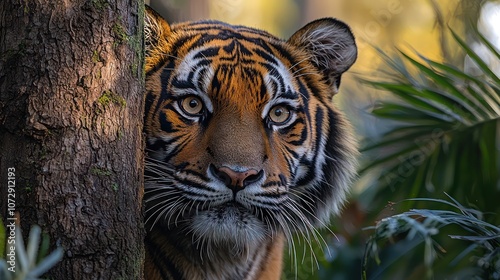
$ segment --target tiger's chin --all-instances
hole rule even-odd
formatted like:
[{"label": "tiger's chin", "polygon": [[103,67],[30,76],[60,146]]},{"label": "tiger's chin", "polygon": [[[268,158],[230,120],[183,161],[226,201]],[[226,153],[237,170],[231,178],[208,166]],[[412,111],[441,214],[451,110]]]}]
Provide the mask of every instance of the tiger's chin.
[{"label": "tiger's chin", "polygon": [[195,239],[202,244],[211,244],[215,247],[222,247],[229,246],[234,253],[240,253],[261,244],[264,240],[272,235],[268,227],[249,210],[241,205],[231,203],[228,203],[206,210],[199,212],[192,217],[190,226]]}]

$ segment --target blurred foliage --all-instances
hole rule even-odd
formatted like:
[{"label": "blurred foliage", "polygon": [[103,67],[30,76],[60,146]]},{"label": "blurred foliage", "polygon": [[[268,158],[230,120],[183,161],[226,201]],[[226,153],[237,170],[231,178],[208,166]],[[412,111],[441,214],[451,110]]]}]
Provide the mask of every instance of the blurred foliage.
[{"label": "blurred foliage", "polygon": [[[388,67],[383,70],[385,78],[365,79],[361,82],[386,92],[384,98],[377,102],[371,113],[386,124],[388,128],[380,137],[364,144],[362,150],[365,163],[361,170],[361,177],[372,183],[345,210],[332,229],[339,236],[335,239],[330,232],[325,235],[330,253],[313,247],[320,269],[314,274],[307,265],[299,265],[298,274],[293,271],[295,263],[289,268],[285,279],[359,279],[364,272],[365,279],[446,279],[500,279],[499,243],[500,205],[498,201],[500,194],[500,79],[481,58],[459,35],[450,32],[458,47],[473,62],[481,74],[473,75],[449,63],[432,60],[418,53],[413,57],[402,50],[391,56],[378,49]],[[500,53],[481,33],[475,31],[476,38],[500,61]],[[447,193],[453,202],[440,200]],[[404,208],[418,208],[397,215]],[[360,233],[359,228],[376,223]],[[408,199],[423,196],[427,199]],[[359,229],[347,232],[346,228]],[[406,201],[398,204],[390,201]],[[468,206],[462,206],[458,201]]]},{"label": "blurred foliage", "polygon": [[[359,200],[375,209],[387,203],[387,209],[381,213],[370,213],[365,221],[379,220],[367,248],[367,253],[373,259],[366,261],[365,279],[419,279],[423,277],[441,279],[450,277],[454,279],[500,279],[498,271],[498,227],[492,226],[500,224],[500,205],[497,200],[500,195],[500,79],[480,57],[459,36],[451,32],[458,46],[482,73],[478,76],[472,75],[450,64],[435,61],[417,53],[417,59],[401,51],[391,57],[379,50],[390,69],[383,80],[363,80],[369,85],[385,91],[387,96],[376,104],[372,112],[378,118],[386,120],[392,125],[380,138],[364,145],[365,164],[360,174],[369,178],[372,183],[360,196]],[[384,219],[398,207],[430,208],[435,201],[447,204],[440,210],[413,210]],[[457,200],[450,204],[438,199],[420,199],[394,204],[386,201],[399,201],[415,197],[441,197],[445,192]],[[477,40],[484,44],[494,56],[500,59],[500,52],[476,30]],[[362,242],[352,242],[349,249],[360,248]],[[388,239],[381,249],[375,240]],[[458,214],[449,211],[453,206],[462,212]],[[461,206],[457,201],[465,202],[471,209]],[[444,225],[455,225],[440,230]],[[333,279],[330,275],[322,279]]]},{"label": "blurred foliage", "polygon": [[[15,243],[7,245],[9,246],[15,246],[14,259],[7,255],[14,253],[9,250],[5,250],[0,256],[0,279],[9,280],[34,280],[38,279],[61,259],[63,255],[63,250],[58,248],[49,254],[49,237],[41,234],[41,228],[35,225],[31,229],[26,247],[24,243],[19,225],[15,227]],[[6,240],[6,231],[0,218],[0,226],[3,230],[0,231],[0,240]],[[4,245],[7,244],[2,242],[2,249],[7,249]]]},{"label": "blurred foliage", "polygon": [[[386,270],[397,260],[404,259],[409,250],[393,250],[390,254],[385,256],[384,265],[381,258],[379,246],[388,247],[383,243],[388,243],[394,248],[398,240],[409,249],[424,242],[423,254],[419,254],[421,259],[416,262],[425,265],[425,274],[429,280],[435,277],[439,279],[447,278],[460,279],[500,279],[500,227],[491,224],[483,221],[484,215],[478,210],[464,207],[451,197],[452,202],[438,199],[419,199],[427,204],[438,203],[452,207],[456,211],[443,210],[415,209],[382,219],[376,226],[370,227],[374,232],[367,244],[364,261],[364,270],[363,279],[374,279],[382,276],[386,278],[388,274]],[[460,248],[461,249],[448,252],[434,237],[441,233],[441,228],[450,225],[456,225],[460,229],[454,229],[446,243]],[[398,267],[399,275],[415,275],[414,279],[422,277],[411,272],[415,269],[415,262],[410,262],[406,265]],[[445,264],[435,269],[439,252],[442,254],[440,262]],[[377,264],[372,266],[371,274],[367,274],[369,261],[373,261]],[[467,243],[459,242],[455,240],[467,241]],[[465,232],[465,234],[456,234],[459,232]],[[463,262],[465,265],[456,265]]]},{"label": "blurred foliage", "polygon": [[[364,180],[371,183],[358,198],[368,211],[366,222],[379,221],[367,247],[368,254],[376,247],[377,254],[365,260],[365,279],[447,279],[499,279],[498,247],[498,225],[500,220],[498,199],[500,192],[500,80],[494,70],[495,61],[500,61],[499,50],[480,33],[472,27],[468,27],[467,42],[455,33],[447,31],[453,39],[452,44],[441,44],[443,54],[460,51],[475,69],[462,70],[455,61],[438,62],[418,53],[412,57],[407,51],[400,51],[395,55],[390,56],[378,49],[379,56],[383,58],[387,66],[381,70],[383,78],[371,79],[363,82],[384,92],[384,98],[373,107],[372,114],[388,127],[379,138],[365,143],[363,150],[366,163],[361,171]],[[444,191],[471,208],[467,209],[454,201],[454,207],[460,209],[461,213],[451,214],[452,207],[444,207],[440,210],[411,210],[403,214],[393,215],[402,208],[418,207],[424,209],[435,207],[431,202],[443,200],[431,199],[413,200],[395,204],[389,201],[399,201],[414,197],[442,197]],[[484,53],[476,53],[478,43],[489,53],[490,60],[484,60]],[[362,242],[353,242],[346,246],[350,250],[362,247]],[[424,213],[435,217],[420,220]],[[385,203],[387,208],[379,212]],[[383,237],[383,242],[374,242]],[[455,47],[453,51],[445,46]]]},{"label": "blurred foliage", "polygon": [[[500,80],[482,59],[459,37],[453,32],[454,39],[484,74],[476,78],[451,65],[437,62],[418,55],[422,63],[402,52],[397,56],[391,58],[380,52],[395,72],[390,74],[391,79],[386,81],[364,81],[370,85],[392,94],[391,98],[379,102],[372,111],[375,116],[392,121],[394,125],[378,140],[364,146],[363,151],[371,159],[359,173],[366,174],[369,170],[376,179],[371,190],[378,201],[399,200],[411,197],[424,197],[445,191],[455,198],[469,202],[488,212],[500,213],[500,206],[497,202],[500,179],[500,157],[498,147],[498,130],[500,122]],[[477,33],[479,39],[500,59],[500,54],[481,34]],[[500,216],[493,216],[496,222],[500,222]]]}]

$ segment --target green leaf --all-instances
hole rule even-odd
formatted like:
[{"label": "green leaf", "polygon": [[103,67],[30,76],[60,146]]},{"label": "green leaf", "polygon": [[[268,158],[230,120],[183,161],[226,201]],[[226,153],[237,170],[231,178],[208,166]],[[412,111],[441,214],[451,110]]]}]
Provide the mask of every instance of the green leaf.
[{"label": "green leaf", "polygon": [[496,58],[500,60],[500,53],[498,49],[487,39],[485,38],[483,34],[481,34],[477,28],[474,28],[474,30],[476,34],[480,39],[480,40],[491,52],[493,54],[497,57]]},{"label": "green leaf", "polygon": [[[457,98],[453,98],[453,101],[462,103],[460,105],[468,110],[472,114],[476,116],[476,120],[479,114],[476,109],[470,106],[469,101],[471,101],[469,97],[464,93],[466,92],[461,91],[455,86],[450,78],[443,75],[439,74],[432,69],[427,67],[413,59],[406,54],[402,53],[410,62],[429,77],[435,82],[437,86],[443,87],[446,91],[441,91],[431,90],[429,91],[437,93],[442,96],[450,98],[452,96],[448,94],[448,92]],[[448,106],[448,108],[452,108],[452,106]],[[465,103],[461,102],[465,101]]]},{"label": "green leaf", "polygon": [[[384,137],[384,139],[380,141],[378,141],[373,144],[367,145],[363,147],[360,151],[363,152],[369,151],[377,148],[381,148],[394,145],[398,143],[404,144],[415,140],[421,137],[425,137],[427,135],[421,130],[417,130],[419,131],[414,131],[411,133],[400,135],[395,135],[391,137]],[[428,130],[426,130],[430,133],[432,131]]]},{"label": "green leaf", "polygon": [[412,144],[409,145],[409,146],[393,152],[383,156],[381,158],[371,161],[370,163],[359,170],[359,173],[363,173],[367,171],[384,163],[386,163],[397,159],[404,155],[405,155],[414,150],[415,150],[416,145]]},{"label": "green leaf", "polygon": [[[496,88],[494,85],[490,84],[486,81],[482,81],[472,76],[467,74],[453,66],[440,63],[429,59],[421,55],[418,56],[431,66],[448,74],[455,78],[463,80],[463,86],[471,87],[470,83],[472,83],[474,87],[476,87],[482,92],[475,95],[473,99],[470,99],[470,96],[459,94],[462,96],[462,100],[466,102],[470,105],[481,107],[481,102],[483,106],[485,105],[482,101],[483,98],[487,98],[493,101],[495,105],[489,105],[495,108],[496,112],[500,105],[500,96],[499,98],[500,89]],[[484,106],[481,110],[485,110]]]},{"label": "green leaf", "polygon": [[398,121],[403,121],[418,124],[437,125],[446,127],[451,126],[453,120],[447,116],[419,109],[409,106],[396,103],[385,102],[378,107],[372,110],[373,114],[379,117],[390,119]]},{"label": "green leaf", "polygon": [[370,82],[368,83],[377,88],[389,91],[402,99],[411,105],[427,110],[427,111],[439,114],[449,115],[453,117],[458,120],[460,120],[460,117],[456,116],[452,111],[437,104],[430,102],[429,99],[422,98],[422,92],[410,85],[398,84],[379,82]]},{"label": "green leaf", "polygon": [[469,56],[487,76],[493,80],[496,84],[500,84],[500,80],[496,75],[482,59],[464,42],[452,29],[451,31],[454,38],[466,52]]}]

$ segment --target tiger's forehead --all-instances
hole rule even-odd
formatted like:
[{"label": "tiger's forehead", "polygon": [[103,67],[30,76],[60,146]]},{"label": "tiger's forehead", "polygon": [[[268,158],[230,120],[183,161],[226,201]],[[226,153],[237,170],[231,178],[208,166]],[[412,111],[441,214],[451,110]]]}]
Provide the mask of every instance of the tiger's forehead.
[{"label": "tiger's forehead", "polygon": [[225,30],[212,30],[206,33],[193,35],[188,48],[184,52],[180,49],[177,54],[176,65],[173,72],[173,86],[179,85],[190,86],[200,93],[208,95],[212,99],[221,100],[242,106],[255,106],[286,95],[291,99],[297,91],[297,85],[294,79],[292,69],[292,61],[277,50],[275,45],[279,39],[273,39],[269,42],[261,38],[259,34],[249,34],[252,36],[245,36],[249,32],[240,33],[233,30]]}]

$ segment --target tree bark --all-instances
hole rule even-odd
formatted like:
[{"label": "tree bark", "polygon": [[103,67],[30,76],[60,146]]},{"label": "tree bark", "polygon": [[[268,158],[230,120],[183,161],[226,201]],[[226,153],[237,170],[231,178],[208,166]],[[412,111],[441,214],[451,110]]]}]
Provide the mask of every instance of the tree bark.
[{"label": "tree bark", "polygon": [[6,185],[13,177],[7,172],[15,169],[15,211],[19,213],[25,234],[30,225],[37,224],[50,236],[53,246],[62,246],[65,253],[63,258],[47,276],[51,279],[141,279],[143,258],[142,191],[143,163],[142,138],[143,102],[142,32],[144,7],[142,1],[108,0],[0,0],[0,186],[0,213],[4,221],[9,217]]}]

